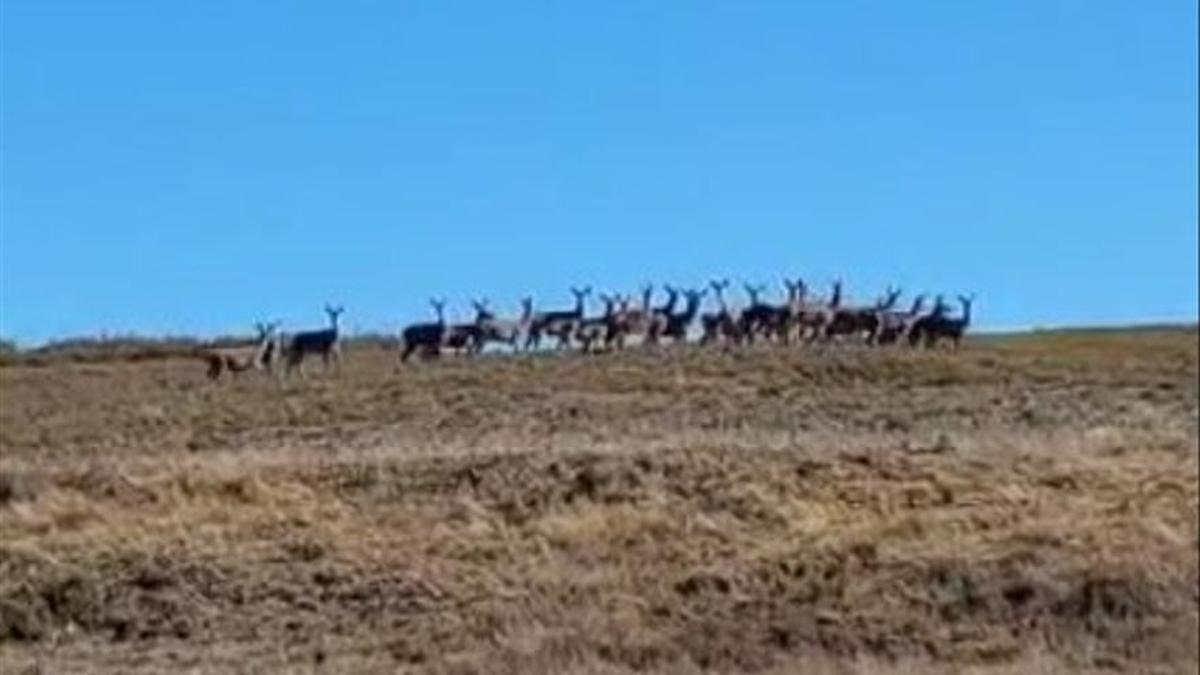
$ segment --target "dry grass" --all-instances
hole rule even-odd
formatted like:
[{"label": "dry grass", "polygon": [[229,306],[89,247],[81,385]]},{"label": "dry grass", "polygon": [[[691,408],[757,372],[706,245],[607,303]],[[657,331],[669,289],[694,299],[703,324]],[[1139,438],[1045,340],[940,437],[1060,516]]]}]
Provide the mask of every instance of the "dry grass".
[{"label": "dry grass", "polygon": [[1037,336],[981,342],[961,354],[685,350],[591,358],[488,359],[393,369],[394,356],[370,345],[349,351],[342,375],[281,383],[256,376],[225,386],[205,382],[202,363],[180,360],[0,367],[0,664],[49,672],[635,672],[997,673],[1082,671],[1195,672],[1198,596],[1197,349],[1194,331]]}]

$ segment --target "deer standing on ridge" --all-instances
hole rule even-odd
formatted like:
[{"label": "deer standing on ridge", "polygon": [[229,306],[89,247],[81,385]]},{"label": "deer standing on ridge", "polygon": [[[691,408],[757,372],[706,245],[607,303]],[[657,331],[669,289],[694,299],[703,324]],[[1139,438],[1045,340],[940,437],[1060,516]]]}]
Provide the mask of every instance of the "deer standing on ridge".
[{"label": "deer standing on ridge", "polygon": [[401,332],[401,345],[400,362],[405,362],[419,348],[425,357],[437,357],[448,333],[444,315],[445,300],[431,299],[430,302],[436,315],[436,321],[431,323],[419,323],[406,326]]},{"label": "deer standing on ridge", "polygon": [[972,320],[972,307],[974,296],[959,296],[958,298],[962,306],[962,314],[958,317],[951,317],[946,315],[947,309],[940,297],[933,313],[918,320],[914,325],[909,337],[910,344],[915,344],[922,341],[927,348],[935,347],[940,340],[949,340],[956,351],[960,348],[962,339]]},{"label": "deer standing on ridge", "polygon": [[595,317],[587,317],[578,322],[574,337],[579,342],[581,351],[585,353],[593,353],[603,344],[607,346],[606,338],[612,329],[617,315],[618,305],[624,303],[620,297],[603,293],[599,295],[604,305],[604,311],[602,315]]},{"label": "deer standing on ridge", "polygon": [[526,349],[539,347],[542,334],[555,336],[558,340],[557,349],[569,347],[577,323],[583,319],[586,299],[592,292],[591,286],[582,288],[571,287],[570,291],[575,296],[576,306],[571,310],[544,312],[534,314],[526,342]]},{"label": "deer standing on ridge", "polygon": [[280,322],[270,323],[255,323],[257,337],[253,345],[203,348],[196,354],[208,363],[207,377],[211,380],[219,380],[225,371],[235,376],[249,369],[272,371],[275,360],[278,358],[279,347],[276,331]]},{"label": "deer standing on ridge", "polygon": [[532,298],[526,297],[521,300],[522,312],[519,319],[513,320],[498,319],[487,307],[486,299],[475,304],[482,342],[481,347],[490,341],[505,344],[515,351],[521,347],[520,340],[528,334],[533,315]]},{"label": "deer standing on ridge", "polygon": [[320,355],[327,372],[332,366],[340,370],[341,357],[339,327],[339,318],[344,311],[343,307],[326,305],[324,309],[329,319],[330,325],[325,329],[301,332],[290,335],[286,340],[283,348],[286,364],[286,373],[296,369],[303,378],[304,375],[303,362],[307,355]]},{"label": "deer standing on ridge", "polygon": [[891,311],[884,311],[879,313],[879,325],[875,342],[879,345],[886,345],[895,344],[906,340],[913,325],[921,315],[926,295],[920,294],[915,298],[911,307],[907,312]]},{"label": "deer standing on ridge", "polygon": [[740,341],[739,321],[729,308],[723,292],[731,285],[728,279],[711,280],[709,285],[713,293],[719,309],[715,312],[701,314],[701,322],[702,334],[699,344],[704,345],[720,340],[727,342],[736,342]]},{"label": "deer standing on ridge", "polygon": [[683,294],[685,298],[685,309],[679,313],[671,313],[666,316],[665,321],[661,327],[656,326],[651,329],[655,331],[655,343],[659,336],[671,338],[676,344],[686,342],[688,329],[696,317],[703,298],[706,294],[707,290],[683,290]]}]

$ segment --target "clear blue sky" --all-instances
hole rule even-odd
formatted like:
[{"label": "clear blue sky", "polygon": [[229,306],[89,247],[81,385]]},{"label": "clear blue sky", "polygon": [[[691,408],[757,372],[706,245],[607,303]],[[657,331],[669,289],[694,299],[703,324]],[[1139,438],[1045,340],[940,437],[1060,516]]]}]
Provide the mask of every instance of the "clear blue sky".
[{"label": "clear blue sky", "polygon": [[978,320],[985,328],[1197,319],[1197,10],[1195,1],[814,2],[207,2],[4,0],[2,8],[2,196],[0,232],[0,333],[27,342],[96,331],[213,334],[246,331],[260,317],[280,317],[292,328],[323,324],[322,303],[343,303],[349,330],[391,330],[429,315],[428,296],[446,296],[464,318],[468,295],[485,294],[507,310],[528,292],[543,306],[568,304],[570,283],[631,290],[645,280],[700,284],[713,274],[775,283],[784,272],[823,287],[840,274],[854,299],[873,299],[888,282],[913,290],[978,293]]}]

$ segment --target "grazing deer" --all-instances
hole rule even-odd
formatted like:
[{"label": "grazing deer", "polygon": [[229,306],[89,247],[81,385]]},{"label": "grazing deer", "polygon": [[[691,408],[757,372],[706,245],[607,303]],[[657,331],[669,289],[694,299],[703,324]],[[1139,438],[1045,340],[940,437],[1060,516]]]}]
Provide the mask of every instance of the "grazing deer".
[{"label": "grazing deer", "polygon": [[257,334],[254,344],[239,346],[206,348],[199,350],[198,355],[208,363],[207,377],[211,380],[219,380],[224,373],[228,372],[235,377],[242,372],[252,369],[272,371],[274,363],[278,356],[279,347],[276,332],[280,322],[263,323],[255,323]]},{"label": "grazing deer", "polygon": [[661,327],[656,326],[652,329],[656,332],[654,339],[656,343],[660,332],[662,337],[669,337],[676,343],[686,342],[687,332],[698,313],[701,302],[707,291],[703,290],[684,290],[683,294],[685,298],[685,309],[679,313],[671,313],[667,315]]},{"label": "grazing deer", "polygon": [[574,309],[570,310],[536,313],[532,320],[526,341],[526,349],[539,347],[542,334],[555,336],[558,340],[557,348],[562,349],[570,346],[570,342],[577,323],[583,319],[586,299],[592,292],[591,286],[581,288],[571,287],[571,291],[575,298],[576,303]]},{"label": "grazing deer", "polygon": [[308,354],[317,354],[321,356],[326,372],[332,365],[340,370],[341,357],[339,331],[339,319],[345,308],[326,305],[324,309],[329,318],[330,326],[325,329],[301,332],[293,334],[287,338],[283,350],[286,361],[286,372],[290,373],[293,369],[297,369],[300,375],[304,377],[303,362]]},{"label": "grazing deer", "polygon": [[403,329],[401,335],[401,348],[400,361],[405,362],[419,348],[425,357],[435,357],[439,355],[448,331],[444,316],[445,300],[431,299],[430,302],[436,315],[436,321],[431,323],[423,323],[411,324]]},{"label": "grazing deer", "polygon": [[972,317],[972,307],[974,296],[959,296],[958,298],[962,306],[962,315],[958,317],[952,317],[945,315],[948,310],[940,295],[933,313],[918,320],[914,325],[909,337],[910,344],[916,344],[922,340],[927,348],[934,348],[940,340],[945,339],[950,341],[955,350],[960,349],[962,339],[970,325]]},{"label": "grazing deer", "polygon": [[486,300],[476,302],[477,318],[482,340],[481,347],[489,342],[493,342],[505,344],[515,351],[520,347],[520,339],[528,334],[533,317],[532,298],[526,297],[521,300],[522,312],[520,318],[515,320],[504,320],[496,318],[494,314],[488,310]]},{"label": "grazing deer", "polygon": [[907,339],[912,327],[919,318],[926,298],[926,294],[920,294],[915,299],[908,312],[884,311],[879,313],[879,325],[875,344],[882,345],[895,344]]}]

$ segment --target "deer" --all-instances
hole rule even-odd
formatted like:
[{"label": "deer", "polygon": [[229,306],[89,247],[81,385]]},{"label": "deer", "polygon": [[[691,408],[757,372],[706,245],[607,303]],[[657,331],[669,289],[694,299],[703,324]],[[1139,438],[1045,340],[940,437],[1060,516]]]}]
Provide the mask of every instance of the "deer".
[{"label": "deer", "polygon": [[505,344],[515,351],[521,346],[519,342],[522,337],[527,335],[533,318],[532,298],[526,297],[521,300],[522,312],[519,319],[513,320],[498,319],[488,308],[486,299],[473,302],[477,313],[477,323],[480,329],[481,349],[489,342],[493,342]]},{"label": "deer", "polygon": [[[879,324],[879,312],[889,310],[893,307],[902,293],[901,289],[893,289],[889,286],[884,297],[878,300],[874,306],[856,307],[837,307],[831,319],[825,328],[825,336],[827,340],[837,336],[848,335],[865,335],[868,344],[873,344]],[[840,284],[836,289],[840,306]]]},{"label": "deer", "polygon": [[579,343],[582,353],[593,353],[603,342],[607,347],[607,337],[613,329],[619,306],[624,307],[629,302],[618,295],[599,294],[605,308],[601,316],[585,318],[579,321],[576,326],[574,337]]},{"label": "deer", "polygon": [[811,342],[821,335],[829,314],[827,306],[820,302],[809,298],[807,285],[802,278],[798,277],[793,281],[783,280],[789,291],[788,307],[781,329],[781,337],[786,344],[793,335],[798,342],[806,341]]},{"label": "deer", "polygon": [[476,355],[483,347],[483,337],[480,325],[483,316],[487,309],[481,310],[476,304],[476,317],[472,322],[461,324],[452,324],[448,326],[441,347],[453,350],[458,353],[468,356]]},{"label": "deer", "polygon": [[950,308],[946,302],[943,295],[939,294],[935,298],[934,306],[930,312],[915,319],[908,332],[907,338],[910,347],[917,347],[925,337],[926,329],[932,322],[939,321],[946,318]]},{"label": "deer", "polygon": [[296,369],[300,375],[304,377],[303,362],[309,354],[319,354],[323,361],[326,372],[333,366],[340,370],[341,355],[339,329],[339,319],[344,310],[342,306],[334,307],[327,304],[324,309],[329,319],[329,327],[325,329],[300,332],[291,335],[285,340],[283,349],[286,365],[286,373]]},{"label": "deer", "polygon": [[781,344],[787,345],[792,341],[793,333],[799,338],[803,337],[804,328],[811,323],[812,316],[819,316],[820,312],[811,312],[806,305],[807,297],[807,287],[802,278],[797,277],[795,281],[785,277],[782,281],[787,293],[787,299],[784,304],[775,308],[774,317],[769,317],[764,327],[769,332],[773,332]]},{"label": "deer", "polygon": [[274,363],[278,356],[279,346],[276,332],[280,322],[260,323],[255,324],[257,338],[253,344],[238,346],[205,348],[198,351],[197,355],[208,363],[207,375],[210,380],[218,381],[226,371],[235,377],[244,371],[252,369],[272,371]]},{"label": "deer", "polygon": [[761,295],[766,289],[766,285],[752,285],[748,283],[743,284],[750,300],[749,304],[741,313],[739,319],[741,334],[747,342],[752,344],[757,334],[769,335],[777,331],[780,323],[786,315],[786,308],[772,305],[761,300]]},{"label": "deer", "polygon": [[688,329],[697,315],[703,298],[707,294],[707,290],[696,290],[692,289],[681,291],[685,298],[685,309],[679,313],[669,313],[660,327],[656,324],[653,328],[655,344],[660,336],[670,338],[676,343],[686,342]]},{"label": "deer", "polygon": [[642,287],[642,301],[639,307],[631,307],[632,298],[627,299],[616,312],[605,342],[610,346],[614,345],[618,350],[624,349],[626,338],[631,335],[641,335],[644,344],[653,344],[657,336],[655,327],[665,325],[665,316],[673,311],[678,298],[678,291],[669,285],[664,286],[668,293],[668,298],[665,304],[657,308],[652,307],[653,285],[647,284]]},{"label": "deer", "polygon": [[448,329],[444,316],[445,300],[431,299],[430,303],[436,315],[436,321],[408,325],[402,331],[400,360],[403,364],[416,351],[420,349],[423,355],[429,357],[435,357],[440,354],[440,350],[445,341]]},{"label": "deer", "polygon": [[927,348],[933,348],[943,339],[949,340],[956,351],[960,348],[962,339],[971,322],[974,295],[966,296],[959,295],[958,299],[962,307],[962,314],[958,317],[951,317],[946,315],[948,308],[940,297],[933,313],[921,318],[914,324],[909,336],[910,344],[914,345],[922,341]]},{"label": "deer", "polygon": [[577,323],[583,319],[586,299],[593,289],[589,286],[581,288],[571,287],[571,291],[575,298],[576,303],[574,309],[570,310],[544,312],[534,314],[526,340],[526,349],[539,346],[542,334],[554,335],[558,340],[557,348],[562,349],[568,347]]},{"label": "deer", "polygon": [[720,340],[736,342],[740,341],[739,319],[730,311],[724,296],[724,292],[730,285],[728,278],[718,280],[710,280],[709,286],[713,293],[718,305],[718,312],[701,314],[702,335],[699,344],[704,345]]},{"label": "deer", "polygon": [[[645,333],[648,344],[657,344],[658,338],[663,335],[670,321],[671,317],[675,315],[675,309],[681,296],[681,291],[670,284],[663,284],[668,296],[666,302],[658,308],[649,309],[648,323],[645,328]],[[644,308],[649,308],[649,298],[645,298],[643,304]]]},{"label": "deer", "polygon": [[907,339],[910,331],[920,316],[927,296],[920,293],[915,299],[911,307],[907,312],[885,311],[879,313],[879,325],[875,343],[879,345],[888,345],[895,344]]}]

